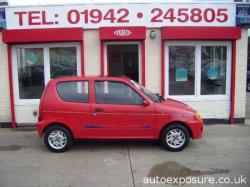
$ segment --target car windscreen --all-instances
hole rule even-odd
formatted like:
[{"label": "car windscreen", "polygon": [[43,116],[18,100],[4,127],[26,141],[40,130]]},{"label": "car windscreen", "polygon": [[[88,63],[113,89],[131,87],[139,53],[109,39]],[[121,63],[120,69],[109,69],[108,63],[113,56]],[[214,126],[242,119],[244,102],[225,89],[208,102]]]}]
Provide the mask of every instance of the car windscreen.
[{"label": "car windscreen", "polygon": [[158,102],[165,101],[165,98],[160,95],[161,94],[151,92],[150,90],[146,89],[146,88],[135,81],[134,80],[130,80],[131,83],[139,90],[145,95],[149,98],[154,102]]}]

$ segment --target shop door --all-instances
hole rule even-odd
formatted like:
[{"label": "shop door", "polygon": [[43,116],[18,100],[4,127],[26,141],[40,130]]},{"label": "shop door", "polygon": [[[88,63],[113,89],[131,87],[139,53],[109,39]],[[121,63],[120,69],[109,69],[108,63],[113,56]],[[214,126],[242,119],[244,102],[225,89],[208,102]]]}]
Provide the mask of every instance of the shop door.
[{"label": "shop door", "polygon": [[126,76],[138,82],[140,82],[140,76],[139,70],[140,72],[139,65],[139,45],[137,44],[107,44],[107,72],[108,76]]}]

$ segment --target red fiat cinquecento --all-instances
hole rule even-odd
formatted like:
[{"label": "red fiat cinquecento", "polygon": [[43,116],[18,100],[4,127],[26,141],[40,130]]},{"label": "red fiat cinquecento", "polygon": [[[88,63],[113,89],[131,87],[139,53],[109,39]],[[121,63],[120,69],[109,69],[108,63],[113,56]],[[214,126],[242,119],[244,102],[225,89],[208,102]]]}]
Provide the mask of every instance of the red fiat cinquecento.
[{"label": "red fiat cinquecento", "polygon": [[159,95],[151,92],[144,87],[129,78],[123,77],[65,77],[52,80],[47,84],[40,101],[39,116],[37,127],[39,136],[44,136],[44,141],[49,150],[56,152],[62,152],[68,149],[76,139],[151,139],[160,140],[162,144],[167,150],[174,151],[179,151],[185,148],[189,142],[190,137],[194,139],[201,139],[203,128],[203,122],[198,113],[186,104],[168,98],[166,99]]}]

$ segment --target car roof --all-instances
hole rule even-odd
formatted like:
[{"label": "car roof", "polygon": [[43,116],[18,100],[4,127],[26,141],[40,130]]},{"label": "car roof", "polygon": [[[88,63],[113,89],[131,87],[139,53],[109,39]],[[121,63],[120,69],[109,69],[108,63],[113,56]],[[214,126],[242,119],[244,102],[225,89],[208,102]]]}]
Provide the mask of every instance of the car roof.
[{"label": "car roof", "polygon": [[130,80],[131,79],[125,76],[116,77],[108,76],[65,76],[67,77],[63,77],[52,79],[50,80],[52,81],[59,82],[68,81],[85,80],[105,80],[120,81],[124,81],[122,82],[126,81],[126,82]]}]

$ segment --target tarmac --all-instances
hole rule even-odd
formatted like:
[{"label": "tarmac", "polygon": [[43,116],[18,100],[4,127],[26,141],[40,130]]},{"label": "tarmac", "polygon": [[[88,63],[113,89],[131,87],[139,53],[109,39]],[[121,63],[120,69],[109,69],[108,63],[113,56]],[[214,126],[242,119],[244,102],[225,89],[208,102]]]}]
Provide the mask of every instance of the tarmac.
[{"label": "tarmac", "polygon": [[[113,187],[170,186],[235,186],[250,186],[250,125],[205,125],[203,138],[199,140],[192,140],[186,149],[180,152],[170,152],[165,150],[158,142],[152,141],[81,141],[74,144],[71,149],[64,153],[53,153],[47,150],[42,140],[38,137],[37,132],[34,128],[0,129],[0,187],[31,187],[35,186],[44,187],[69,187],[81,186],[94,187],[99,186],[106,187]],[[203,179],[213,178],[217,183],[212,184],[207,181],[200,184],[192,184],[185,180],[192,177],[195,179]],[[217,181],[225,176],[227,180],[222,183],[229,182],[233,184],[221,184]],[[242,184],[235,184],[234,178],[242,177]],[[172,179],[171,183],[165,181]]]}]

